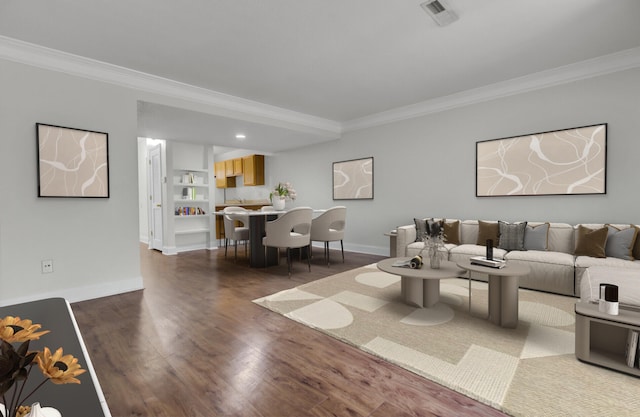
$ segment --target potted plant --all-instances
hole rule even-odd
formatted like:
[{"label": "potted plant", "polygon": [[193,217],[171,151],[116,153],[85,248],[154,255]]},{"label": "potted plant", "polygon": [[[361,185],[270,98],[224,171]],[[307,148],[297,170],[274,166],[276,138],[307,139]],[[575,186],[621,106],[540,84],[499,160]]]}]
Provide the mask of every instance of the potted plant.
[{"label": "potted plant", "polygon": [[289,200],[296,200],[297,195],[295,190],[290,182],[280,182],[274,189],[270,194],[270,199],[274,209],[279,210],[283,210],[285,206],[285,202]]}]

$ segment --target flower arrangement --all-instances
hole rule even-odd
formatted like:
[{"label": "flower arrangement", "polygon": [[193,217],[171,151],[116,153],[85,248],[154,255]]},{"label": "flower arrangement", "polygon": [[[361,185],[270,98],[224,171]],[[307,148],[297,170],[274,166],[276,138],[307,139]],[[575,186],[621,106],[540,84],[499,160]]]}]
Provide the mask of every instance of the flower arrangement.
[{"label": "flower arrangement", "polygon": [[439,222],[435,221],[429,221],[427,224],[427,229],[423,236],[424,247],[420,254],[425,251],[430,260],[430,267],[433,269],[438,269],[440,265],[441,248],[444,248],[444,240],[445,238],[443,225]]},{"label": "flower arrangement", "polygon": [[273,196],[280,197],[284,197],[285,200],[296,200],[297,194],[295,190],[290,182],[283,182],[285,183],[280,182],[274,189],[270,194],[270,200],[273,201]]},{"label": "flower arrangement", "polygon": [[[70,355],[63,355],[63,349],[59,348],[52,354],[49,348],[45,347],[42,351],[29,351],[29,343],[50,332],[49,330],[41,331],[41,324],[33,324],[31,320],[22,319],[18,317],[8,316],[0,320],[0,400],[4,405],[6,417],[22,417],[30,415],[31,407],[21,405],[28,399],[49,380],[55,384],[81,383],[76,377],[86,371],[78,363],[78,359]],[[23,396],[23,391],[32,368],[37,364],[45,379],[30,392]],[[13,343],[20,343],[16,350]]]}]

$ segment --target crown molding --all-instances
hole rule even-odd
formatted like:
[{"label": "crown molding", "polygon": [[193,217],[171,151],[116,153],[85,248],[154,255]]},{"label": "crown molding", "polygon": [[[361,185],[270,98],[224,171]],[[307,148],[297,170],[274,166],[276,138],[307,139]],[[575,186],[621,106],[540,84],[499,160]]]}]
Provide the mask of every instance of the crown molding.
[{"label": "crown molding", "polygon": [[6,37],[0,35],[0,58],[37,67],[134,89],[219,108],[222,115],[228,115],[230,111],[235,113],[233,117],[254,121],[258,119],[265,124],[282,126],[335,138],[340,137],[342,128],[339,122],[310,115],[202,88],[80,56]]},{"label": "crown molding", "polygon": [[91,59],[36,45],[0,35],[0,59],[7,60],[103,82],[217,108],[220,115],[298,130],[339,139],[344,132],[354,131],[427,115],[469,105],[625,70],[640,67],[640,48],[634,48],[611,54],[481,87],[362,117],[342,123],[214,91]]},{"label": "crown molding", "polygon": [[353,131],[418,117],[456,108],[563,84],[617,72],[640,67],[640,47],[639,47],[583,61],[509,80],[414,104],[397,108],[348,121],[342,124],[343,132]]}]

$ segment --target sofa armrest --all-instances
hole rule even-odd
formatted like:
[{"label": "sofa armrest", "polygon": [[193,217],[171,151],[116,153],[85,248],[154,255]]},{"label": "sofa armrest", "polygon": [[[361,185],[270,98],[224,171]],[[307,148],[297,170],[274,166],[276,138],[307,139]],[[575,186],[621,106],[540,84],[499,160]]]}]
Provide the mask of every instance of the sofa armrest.
[{"label": "sofa armrest", "polygon": [[402,226],[397,227],[396,252],[396,256],[401,257],[407,256],[406,251],[407,245],[415,241],[416,237],[416,231],[415,224]]}]

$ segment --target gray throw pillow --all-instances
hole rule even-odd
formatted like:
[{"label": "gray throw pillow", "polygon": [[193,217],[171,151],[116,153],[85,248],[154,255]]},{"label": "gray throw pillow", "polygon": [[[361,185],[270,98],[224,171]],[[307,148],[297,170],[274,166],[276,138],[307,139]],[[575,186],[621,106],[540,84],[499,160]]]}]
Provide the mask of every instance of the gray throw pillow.
[{"label": "gray throw pillow", "polygon": [[524,244],[525,230],[528,222],[513,223],[513,224],[501,221],[499,221],[499,248],[509,251],[514,250],[525,250]]},{"label": "gray throw pillow", "polygon": [[416,237],[415,242],[422,242],[425,234],[427,230],[427,220],[423,219],[414,218],[414,221],[416,229]]},{"label": "gray throw pillow", "polygon": [[545,223],[540,225],[535,226],[527,225],[525,230],[524,243],[525,250],[529,250],[548,251],[548,232],[550,227],[550,223]]},{"label": "gray throw pillow", "polygon": [[637,232],[634,227],[627,228],[622,230],[608,224],[608,232],[605,249],[606,256],[618,258],[626,260],[634,260],[632,253],[636,238]]}]

